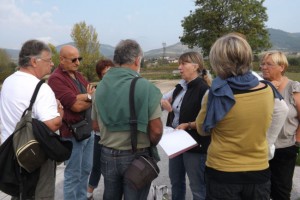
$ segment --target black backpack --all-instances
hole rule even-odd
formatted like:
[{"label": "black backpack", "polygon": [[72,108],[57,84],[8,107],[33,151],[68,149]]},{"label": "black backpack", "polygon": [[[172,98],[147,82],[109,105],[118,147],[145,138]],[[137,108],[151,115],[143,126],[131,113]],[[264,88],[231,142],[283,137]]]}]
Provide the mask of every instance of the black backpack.
[{"label": "black backpack", "polygon": [[49,129],[42,121],[32,118],[32,120],[33,134],[35,138],[39,143],[40,144],[42,149],[45,153],[48,158],[57,162],[62,162],[69,159],[71,155],[72,151],[72,147],[73,145],[71,141],[65,141],[61,139],[61,137]]},{"label": "black backpack", "polygon": [[9,195],[13,196],[17,196],[21,195],[25,199],[34,196],[36,187],[39,177],[40,170],[38,169],[31,173],[26,172],[25,170],[21,168],[17,161],[14,150],[13,145],[13,134],[11,134],[0,147],[0,190]]}]

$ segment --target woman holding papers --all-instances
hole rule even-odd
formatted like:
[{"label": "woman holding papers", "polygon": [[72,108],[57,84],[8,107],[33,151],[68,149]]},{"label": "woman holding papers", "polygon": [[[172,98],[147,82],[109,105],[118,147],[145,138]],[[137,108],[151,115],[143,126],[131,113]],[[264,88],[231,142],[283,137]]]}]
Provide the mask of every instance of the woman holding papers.
[{"label": "woman holding papers", "polygon": [[161,103],[163,108],[169,112],[167,123],[168,126],[178,129],[182,129],[187,132],[197,141],[198,145],[188,151],[169,160],[169,174],[172,187],[172,200],[181,200],[185,199],[186,189],[186,174],[187,174],[190,182],[190,186],[194,200],[205,200],[205,191],[204,172],[207,148],[210,142],[210,137],[203,137],[198,135],[195,126],[195,120],[198,113],[201,108],[201,102],[202,98],[208,89],[210,81],[207,75],[207,72],[204,68],[203,59],[200,53],[194,52],[188,52],[181,55],[179,59],[179,69],[182,79],[173,90],[164,95]]},{"label": "woman holding papers", "polygon": [[231,33],[219,38],[213,45],[210,51],[210,63],[217,76],[213,81],[210,90],[203,98],[201,110],[196,120],[196,125],[198,132],[202,135],[211,135],[211,143],[208,149],[206,166],[205,171],[207,200],[218,199],[230,200],[235,199],[270,199],[270,173],[268,161],[268,145],[266,137],[268,129],[271,123],[274,106],[274,99],[278,94],[277,89],[272,90],[268,83],[262,83],[251,73],[252,57],[252,51],[250,46],[246,40],[240,35]]}]

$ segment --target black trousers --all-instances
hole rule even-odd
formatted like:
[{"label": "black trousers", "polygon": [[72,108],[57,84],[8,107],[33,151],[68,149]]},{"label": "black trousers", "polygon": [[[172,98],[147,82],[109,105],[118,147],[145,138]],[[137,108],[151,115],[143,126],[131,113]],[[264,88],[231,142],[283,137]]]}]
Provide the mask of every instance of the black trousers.
[{"label": "black trousers", "polygon": [[214,180],[210,180],[206,175],[206,200],[270,200],[270,181],[265,182],[267,183],[251,184],[237,184],[221,183],[217,181]]},{"label": "black trousers", "polygon": [[277,149],[275,150],[275,154],[273,159],[269,161],[271,173],[271,196],[272,200],[290,200],[291,193],[293,180],[294,171],[298,152],[298,147],[294,146],[283,148]]}]

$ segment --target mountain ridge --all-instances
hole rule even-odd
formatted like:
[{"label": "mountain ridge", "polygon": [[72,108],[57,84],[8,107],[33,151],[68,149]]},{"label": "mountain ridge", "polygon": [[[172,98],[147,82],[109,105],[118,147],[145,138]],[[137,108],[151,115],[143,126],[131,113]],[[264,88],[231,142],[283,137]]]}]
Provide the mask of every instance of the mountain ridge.
[{"label": "mountain ridge", "polygon": [[[300,33],[291,33],[278,29],[269,28],[268,31],[270,35],[270,40],[272,44],[271,50],[279,50],[287,52],[300,52]],[[194,49],[189,49],[187,45],[183,45],[180,41],[176,43],[165,47],[165,54],[163,48],[159,48],[150,50],[144,52],[144,58],[158,58],[163,56],[168,57],[174,58],[179,57],[182,53],[193,50],[196,51],[200,51],[201,49],[197,47],[193,48]],[[114,47],[110,45],[106,44],[100,44],[100,53],[104,56],[111,59],[113,58],[114,51]],[[4,49],[13,60],[17,60],[18,58],[19,50],[9,49]],[[68,44],[74,45],[75,44],[72,42],[67,43],[56,46],[56,49],[59,51],[62,46]]]}]

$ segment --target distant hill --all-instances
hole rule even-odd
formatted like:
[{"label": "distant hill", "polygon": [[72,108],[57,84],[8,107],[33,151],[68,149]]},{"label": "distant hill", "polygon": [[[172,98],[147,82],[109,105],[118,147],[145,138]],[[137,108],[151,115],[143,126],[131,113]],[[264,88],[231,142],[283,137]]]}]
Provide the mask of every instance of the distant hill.
[{"label": "distant hill", "polygon": [[10,56],[12,60],[17,62],[19,54],[19,50],[11,49],[4,49],[9,56]]},{"label": "distant hill", "polygon": [[277,29],[268,29],[270,35],[270,39],[272,44],[273,45],[271,49],[281,50],[282,51],[286,51],[290,52],[295,51],[299,52],[300,50],[300,33],[291,33],[285,32],[281,30]]},{"label": "distant hill", "polygon": [[[165,52],[165,56],[168,57],[174,58],[178,57],[183,53],[191,50],[200,52],[201,50],[202,49],[195,47],[197,48],[189,49],[187,45],[184,45],[180,42],[177,43],[173,45],[167,46],[166,45]],[[155,58],[162,57],[163,55],[163,48],[159,48],[161,49],[156,49],[145,52],[144,53],[144,57],[147,58]]]},{"label": "distant hill", "polygon": [[[270,36],[270,40],[272,44],[272,50],[279,50],[287,52],[300,52],[300,33],[289,33],[281,30],[275,29],[268,29]],[[178,43],[165,47],[165,56],[173,58],[179,57],[182,53],[192,50],[187,47],[187,45],[182,45],[179,41]],[[100,53],[106,57],[111,59],[113,58],[114,48],[113,46],[105,44],[100,44]],[[159,48],[144,52],[145,58],[158,58],[163,56],[163,48]],[[5,49],[8,54],[10,55],[13,60],[17,61],[18,58],[19,50]],[[59,51],[62,46],[68,44],[75,45],[71,42],[65,44],[59,45],[55,48]],[[200,51],[200,48],[194,48],[195,51]]]}]

